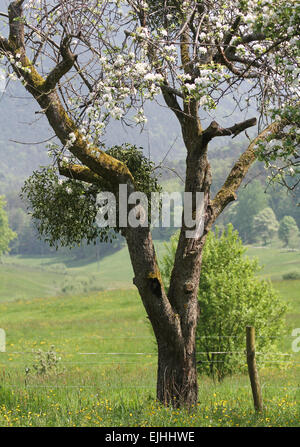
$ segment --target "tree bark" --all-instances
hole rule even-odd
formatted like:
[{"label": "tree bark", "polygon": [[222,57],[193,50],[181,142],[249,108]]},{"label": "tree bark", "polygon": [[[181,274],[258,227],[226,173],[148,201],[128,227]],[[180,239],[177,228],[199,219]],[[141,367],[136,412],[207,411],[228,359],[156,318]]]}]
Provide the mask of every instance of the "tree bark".
[{"label": "tree bark", "polygon": [[[190,407],[196,405],[198,396],[197,379],[195,337],[198,318],[198,301],[191,300],[185,308],[185,315],[183,319],[171,304],[166,294],[159,271],[150,231],[148,228],[126,228],[124,232],[127,242],[135,276],[133,282],[137,287],[155,335],[158,349],[157,394],[157,399],[165,405]],[[177,302],[184,301],[179,296]]]},{"label": "tree bark", "polygon": [[[185,138],[189,145],[187,161],[187,173],[185,191],[193,193],[193,200],[198,192],[203,192],[205,203],[205,229],[203,234],[191,239],[187,239],[185,231],[193,229],[186,227],[182,217],[182,226],[168,293],[164,289],[158,267],[149,228],[128,228],[124,230],[135,275],[134,282],[138,289],[156,337],[158,350],[157,399],[165,405],[192,407],[197,404],[198,395],[196,359],[196,331],[200,313],[198,299],[199,279],[200,275],[203,250],[211,218],[210,201],[210,188],[211,180],[210,169],[207,157],[207,145],[202,141],[200,127],[195,128],[195,121],[191,120],[184,126]],[[192,211],[196,211],[196,201],[194,200]],[[191,131],[189,136],[189,126]]]},{"label": "tree bark", "polygon": [[158,342],[158,362],[157,385],[157,399],[165,405],[169,405],[170,404],[175,407],[185,406],[189,408],[196,405],[198,398],[197,372],[196,363],[195,343],[192,344],[189,350],[186,345],[182,356],[181,348],[177,349],[176,345],[170,346],[166,343]]}]

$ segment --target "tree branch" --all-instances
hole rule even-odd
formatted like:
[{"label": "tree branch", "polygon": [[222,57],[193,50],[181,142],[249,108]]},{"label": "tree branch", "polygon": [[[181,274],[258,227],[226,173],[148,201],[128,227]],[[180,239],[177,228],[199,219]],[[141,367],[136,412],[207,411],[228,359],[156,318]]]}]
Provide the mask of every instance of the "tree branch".
[{"label": "tree branch", "polygon": [[216,63],[219,60],[234,74],[239,77],[242,78],[246,79],[257,78],[257,73],[249,72],[251,73],[245,73],[252,67],[250,66],[254,64],[253,63],[249,64],[249,68],[248,66],[244,71],[240,71],[232,62],[232,61],[228,59],[228,55],[226,55],[224,49],[219,45],[217,45],[218,54],[215,58]]},{"label": "tree branch", "polygon": [[8,40],[2,37],[0,37],[0,54],[6,54],[10,52],[11,52],[11,47]]},{"label": "tree branch", "polygon": [[281,120],[281,121],[272,123],[259,134],[250,144],[244,153],[242,154],[233,167],[224,184],[216,195],[212,202],[212,206],[213,212],[210,223],[211,226],[227,205],[236,199],[236,193],[251,166],[254,162],[256,160],[255,147],[258,142],[265,139],[269,134],[280,132],[287,124],[287,120]]},{"label": "tree branch", "polygon": [[102,177],[98,175],[93,172],[87,167],[75,164],[69,164],[67,165],[59,165],[59,173],[65,177],[72,179],[78,180],[95,185],[110,191],[113,189],[111,184],[103,179]]},{"label": "tree branch", "polygon": [[241,42],[244,43],[249,43],[255,41],[262,41],[266,39],[266,37],[265,33],[261,33],[257,32],[256,33],[252,33],[241,37]]},{"label": "tree branch", "polygon": [[43,87],[46,92],[54,89],[60,80],[73,66],[78,56],[71,53],[69,46],[71,40],[71,36],[66,36],[62,41],[60,46],[60,50],[63,60],[55,66],[53,70],[49,73],[46,79]]},{"label": "tree branch", "polygon": [[231,40],[235,34],[240,24],[241,20],[241,16],[237,16],[229,31],[225,36],[224,41],[224,46],[226,47],[230,44]]},{"label": "tree branch", "polygon": [[[13,63],[13,67],[18,77],[23,76],[26,82],[26,89],[36,100],[45,114],[51,127],[63,145],[69,142],[70,134],[74,134],[74,142],[68,149],[82,164],[86,166],[93,172],[115,187],[116,189],[120,183],[126,183],[134,186],[134,178],[125,164],[109,155],[98,147],[88,144],[84,136],[79,132],[77,127],[62,105],[60,98],[55,88],[49,90],[45,89],[45,84],[51,87],[56,83],[65,72],[71,62],[74,63],[74,57],[68,47],[69,37],[64,39],[61,46],[61,50],[64,61],[56,67],[55,67],[46,80],[41,76],[26,55],[26,51],[24,41],[24,20],[22,6],[23,1],[14,1],[9,6],[9,23],[10,31],[8,45],[11,53],[16,59],[17,53],[22,66],[17,68]],[[7,42],[2,39],[1,46],[7,48]]]},{"label": "tree branch", "polygon": [[187,30],[185,30],[180,37],[180,46],[181,62],[185,73],[188,74],[192,75],[191,59],[190,57],[189,50],[190,42],[189,35]]},{"label": "tree branch", "polygon": [[163,96],[166,103],[169,108],[174,112],[180,123],[182,126],[184,119],[184,113],[181,108],[176,98],[176,96],[172,89],[167,85],[160,85]]},{"label": "tree branch", "polygon": [[22,5],[25,0],[16,0],[18,1],[11,2],[8,8],[9,24],[9,31],[10,29],[9,38],[9,43],[13,43],[16,49],[24,49],[25,45],[24,44],[24,25],[23,10]]},{"label": "tree branch", "polygon": [[224,136],[231,136],[232,134],[232,138],[234,138],[243,131],[251,127],[255,126],[257,122],[257,118],[252,118],[245,121],[236,124],[228,128],[224,128],[220,127],[218,123],[216,121],[212,121],[212,122],[209,126],[203,133],[203,138],[204,138],[206,143],[207,143],[215,137]]},{"label": "tree branch", "polygon": [[[239,43],[250,43],[254,41],[262,41],[266,39],[266,35],[262,33],[253,33],[245,36],[240,37]],[[230,60],[230,57],[228,57],[232,54],[235,54],[236,49],[236,45],[232,44],[234,45],[229,45],[225,50],[225,54]],[[230,43],[229,41],[228,44]]]}]

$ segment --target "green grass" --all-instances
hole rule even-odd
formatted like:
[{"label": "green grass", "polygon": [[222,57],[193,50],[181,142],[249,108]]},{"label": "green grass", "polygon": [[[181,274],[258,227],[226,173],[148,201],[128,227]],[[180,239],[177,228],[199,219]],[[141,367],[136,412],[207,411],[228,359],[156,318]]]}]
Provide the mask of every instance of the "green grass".
[{"label": "green grass", "polygon": [[[200,394],[202,398],[198,405],[189,411],[165,408],[154,401],[154,390],[145,391],[138,389],[132,390],[128,389],[113,395],[100,385],[88,389],[83,385],[75,390],[67,389],[63,387],[33,388],[19,388],[13,392],[7,388],[2,389],[2,400],[5,404],[0,405],[0,426],[90,426],[119,427],[123,426],[154,427],[220,427],[259,426],[274,427],[299,426],[299,392],[290,392],[284,389],[279,393],[277,388],[270,389],[264,393],[265,410],[259,415],[255,413],[252,407],[249,384],[239,378],[234,378],[234,382],[226,381],[216,388],[211,382],[203,381],[200,385]],[[90,375],[90,380],[95,381],[95,377]],[[140,368],[139,373],[144,373]]]},{"label": "green grass", "polygon": [[[0,301],[7,299],[9,290],[12,291],[10,299],[56,295],[67,285],[69,292],[73,294],[83,281],[88,283],[85,292],[89,289],[100,290],[110,288],[112,289],[125,287],[128,288],[132,287],[132,279],[133,275],[127,248],[123,247],[120,251],[100,260],[100,262],[82,263],[84,262],[74,260],[70,257],[46,257],[42,258],[10,257],[6,257],[0,267]],[[15,281],[14,287],[9,286]],[[30,281],[23,283],[29,277]],[[74,290],[69,286],[74,285]]]},{"label": "green grass", "polygon": [[[52,297],[0,304],[0,326],[5,328],[7,333],[7,352],[0,354],[0,426],[96,426],[263,426],[300,426],[299,409],[299,368],[287,366],[283,369],[269,368],[260,371],[265,407],[264,413],[257,417],[253,409],[250,387],[248,378],[241,375],[226,379],[222,384],[215,384],[204,376],[199,379],[199,405],[190,412],[163,408],[155,402],[156,352],[143,307],[136,291],[132,289],[97,292],[88,295],[69,297]],[[33,364],[39,364],[34,353],[41,349],[45,352],[51,349],[51,345],[60,358],[57,370],[42,377],[34,374]],[[24,372],[26,368],[30,369],[29,375]],[[89,356],[83,353],[96,353]]]},{"label": "green grass", "polygon": [[0,301],[7,301],[19,299],[29,299],[38,296],[53,296],[60,292],[62,284],[64,280],[64,275],[58,272],[44,271],[29,266],[15,265],[0,265]]},{"label": "green grass", "polygon": [[[288,281],[274,281],[273,284],[274,288],[279,292],[281,296],[289,305],[288,309],[287,318],[287,330],[290,335],[294,328],[300,328],[300,280],[290,280]],[[282,348],[285,349],[287,348],[287,344],[285,339],[285,343],[282,343]]]},{"label": "green grass", "polygon": [[[0,302],[9,300],[34,298],[52,296],[62,293],[66,288],[66,293],[72,294],[80,292],[86,292],[94,290],[125,288],[129,289],[134,287],[132,281],[134,275],[131,264],[127,247],[123,247],[122,249],[98,261],[88,262],[81,260],[76,260],[71,257],[56,256],[36,257],[8,256],[2,259],[2,263],[0,263]],[[158,256],[161,256],[164,252],[164,243],[159,241],[155,241],[155,245]]]},{"label": "green grass", "polygon": [[282,279],[282,275],[289,272],[298,271],[300,274],[300,250],[296,250],[294,251],[283,248],[271,247],[259,247],[247,246],[247,255],[250,257],[257,257],[261,266],[263,267],[261,274],[262,277],[274,280],[278,280]]},{"label": "green grass", "polygon": [[300,280],[282,280],[282,276],[286,273],[297,271],[300,273],[300,250],[296,251],[275,247],[259,247],[247,246],[247,255],[250,257],[257,257],[262,268],[259,276],[272,281],[273,286],[279,293],[283,299],[289,306],[287,316],[287,337],[281,341],[280,346],[283,351],[290,349],[291,341],[292,340],[290,336],[293,329],[300,327]]},{"label": "green grass", "polygon": [[[261,374],[264,392],[265,412],[257,417],[253,411],[248,377],[239,376],[228,379],[220,385],[216,385],[207,378],[200,378],[200,404],[190,412],[163,408],[155,402],[156,354],[155,347],[138,294],[135,290],[119,290],[94,293],[84,296],[47,298],[0,304],[0,325],[7,330],[7,353],[1,354],[0,425],[66,426],[98,426],[210,426],[299,425],[299,393],[296,389],[299,377],[289,370],[264,370]],[[33,365],[36,361],[32,350],[51,350],[51,344],[62,359],[59,363],[61,371],[40,377],[30,373],[26,375],[25,368],[33,369]],[[97,353],[97,355],[81,355],[86,352]],[[116,357],[111,352],[124,353]],[[25,354],[16,354],[22,350]],[[136,355],[137,351],[145,355]]]},{"label": "green grass", "polygon": [[[122,249],[98,261],[87,262],[80,260],[75,260],[71,257],[53,256],[49,257],[31,257],[9,256],[3,259],[0,269],[0,302],[10,300],[52,296],[59,294],[66,288],[66,293],[87,292],[91,290],[126,288],[132,288],[133,273],[127,247],[123,247]],[[282,274],[300,270],[300,251],[289,251],[282,248],[266,247],[256,247],[248,246],[247,255],[251,257],[257,257],[263,267],[260,276],[277,282],[282,279]],[[165,250],[163,242],[155,241],[155,245],[158,257],[162,256]]]},{"label": "green grass", "polygon": [[[199,404],[190,411],[163,408],[155,400],[157,363],[156,349],[143,306],[136,290],[132,286],[132,273],[126,248],[100,261],[100,271],[98,263],[85,264],[59,258],[10,258],[0,265],[0,327],[5,328],[7,335],[7,353],[0,353],[0,426],[159,426],[163,427],[176,426],[300,426],[299,400],[300,392],[300,353],[295,355],[293,364],[279,364],[280,368],[271,364],[260,370],[265,410],[260,416],[254,413],[248,376],[239,375],[226,379],[222,384],[215,384],[206,377],[199,377]],[[281,260],[275,249],[259,249],[251,247],[248,252],[252,256],[258,256],[268,267],[260,273],[265,277],[273,277],[273,285],[291,306],[287,317],[288,333],[280,342],[280,349],[291,354],[291,328],[300,327],[300,281],[281,281],[283,271],[295,270],[298,252],[288,252],[283,262],[290,267],[280,269]],[[41,365],[35,354],[40,348],[45,352],[53,349],[58,355],[57,368],[44,375],[35,374],[34,365]],[[109,287],[125,287],[112,290],[95,291],[76,290],[72,293],[62,295],[61,288],[69,279],[78,285],[80,278],[92,279],[86,288]],[[164,249],[162,244],[158,244],[157,249],[161,255]]]}]

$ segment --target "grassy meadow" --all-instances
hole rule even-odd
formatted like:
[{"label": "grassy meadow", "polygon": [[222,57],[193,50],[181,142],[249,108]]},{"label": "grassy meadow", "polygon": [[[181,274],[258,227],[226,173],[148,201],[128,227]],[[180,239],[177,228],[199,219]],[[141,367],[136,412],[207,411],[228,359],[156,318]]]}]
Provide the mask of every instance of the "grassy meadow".
[{"label": "grassy meadow", "polygon": [[[300,353],[293,353],[291,347],[291,329],[300,326],[300,280],[282,280],[282,274],[299,270],[300,252],[273,248],[249,247],[248,255],[259,257],[261,264],[265,266],[261,273],[262,277],[271,279],[274,286],[289,305],[286,336],[278,342],[278,349],[282,352],[293,354],[292,360],[281,364],[283,357],[276,357],[280,364],[268,363],[260,372],[265,411],[259,415],[254,413],[251,392],[248,376],[239,375],[227,378],[220,385],[205,377],[199,377],[199,404],[189,411],[161,407],[155,400],[156,376],[156,348],[141,301],[132,283],[132,273],[126,248],[97,262],[83,263],[65,258],[32,258],[6,257],[0,265],[0,326],[6,330],[7,353],[0,353],[0,426],[149,426],[153,427],[234,426],[300,426],[300,420]],[[165,249],[160,242],[156,247],[160,257]]]}]

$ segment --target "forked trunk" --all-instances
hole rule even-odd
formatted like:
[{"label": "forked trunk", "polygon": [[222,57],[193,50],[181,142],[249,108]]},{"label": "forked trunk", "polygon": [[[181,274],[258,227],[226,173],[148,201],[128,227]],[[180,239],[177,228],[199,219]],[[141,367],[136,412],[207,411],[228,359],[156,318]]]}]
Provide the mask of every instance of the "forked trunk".
[{"label": "forked trunk", "polygon": [[134,282],[138,289],[157,340],[158,354],[157,399],[165,405],[190,407],[197,404],[198,395],[195,338],[199,316],[198,291],[203,249],[209,225],[211,215],[209,197],[209,192],[211,180],[210,170],[206,155],[206,145],[196,145],[189,152],[187,160],[187,174],[185,191],[193,193],[192,211],[196,214],[196,192],[203,192],[204,202],[203,216],[204,224],[204,233],[196,233],[195,238],[187,239],[187,228],[183,217],[180,236],[171,277],[169,290],[167,295],[162,282],[149,227],[129,228],[124,230],[135,275]]}]

